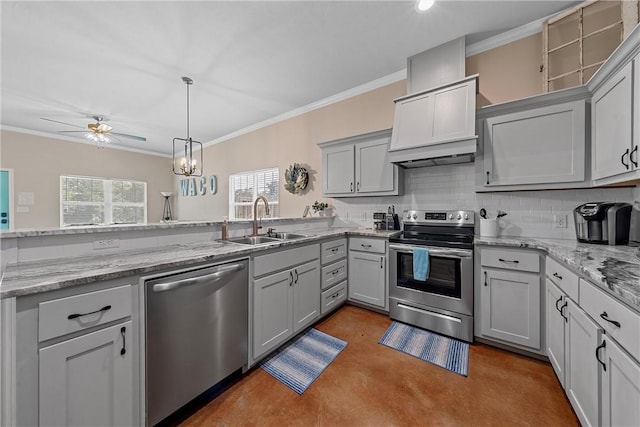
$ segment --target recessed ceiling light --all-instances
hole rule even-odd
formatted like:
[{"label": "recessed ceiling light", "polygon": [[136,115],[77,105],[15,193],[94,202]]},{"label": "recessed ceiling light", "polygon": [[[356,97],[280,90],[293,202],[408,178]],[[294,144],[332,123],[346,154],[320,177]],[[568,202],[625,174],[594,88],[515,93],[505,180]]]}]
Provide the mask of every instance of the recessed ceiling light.
[{"label": "recessed ceiling light", "polygon": [[427,10],[433,6],[435,2],[435,0],[417,0],[416,4],[416,8],[419,12],[423,12]]}]

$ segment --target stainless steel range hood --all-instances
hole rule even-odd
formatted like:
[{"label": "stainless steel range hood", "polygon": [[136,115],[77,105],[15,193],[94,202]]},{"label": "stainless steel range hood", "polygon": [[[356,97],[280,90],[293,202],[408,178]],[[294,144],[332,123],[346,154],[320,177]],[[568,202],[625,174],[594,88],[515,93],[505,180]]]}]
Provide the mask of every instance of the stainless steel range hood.
[{"label": "stainless steel range hood", "polygon": [[[477,142],[475,131],[475,109],[478,75],[464,77],[465,44],[463,37],[408,58],[408,87],[409,95],[395,99],[395,113],[392,137],[389,149],[389,161],[407,168],[411,168],[473,162],[475,157]],[[446,63],[448,72],[442,72],[442,63]]]},{"label": "stainless steel range hood", "polygon": [[390,162],[395,163],[405,168],[415,168],[456,164],[473,162],[475,160],[476,146],[476,139],[469,139],[471,140],[458,141],[412,148],[403,150],[391,151],[388,153]]}]

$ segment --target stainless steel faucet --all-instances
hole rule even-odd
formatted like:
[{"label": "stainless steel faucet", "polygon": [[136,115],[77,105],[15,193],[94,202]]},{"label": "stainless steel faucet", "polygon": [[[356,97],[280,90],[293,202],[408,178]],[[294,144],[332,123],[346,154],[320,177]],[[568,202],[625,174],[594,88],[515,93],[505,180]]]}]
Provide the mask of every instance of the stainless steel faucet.
[{"label": "stainless steel faucet", "polygon": [[258,235],[258,229],[263,227],[260,225],[258,225],[257,206],[259,201],[261,200],[264,202],[265,206],[265,214],[269,216],[270,212],[269,205],[267,200],[264,196],[260,195],[261,196],[258,196],[254,202],[253,211],[253,234],[251,235],[255,236]]}]

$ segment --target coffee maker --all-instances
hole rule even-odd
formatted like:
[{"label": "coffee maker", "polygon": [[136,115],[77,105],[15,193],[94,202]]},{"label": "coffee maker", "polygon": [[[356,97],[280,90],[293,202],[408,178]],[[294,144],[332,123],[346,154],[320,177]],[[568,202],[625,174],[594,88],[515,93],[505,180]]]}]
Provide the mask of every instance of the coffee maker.
[{"label": "coffee maker", "polygon": [[631,205],[627,203],[607,202],[590,202],[579,206],[574,209],[574,220],[577,240],[586,243],[615,245],[626,244],[629,239],[629,231],[631,211]]}]

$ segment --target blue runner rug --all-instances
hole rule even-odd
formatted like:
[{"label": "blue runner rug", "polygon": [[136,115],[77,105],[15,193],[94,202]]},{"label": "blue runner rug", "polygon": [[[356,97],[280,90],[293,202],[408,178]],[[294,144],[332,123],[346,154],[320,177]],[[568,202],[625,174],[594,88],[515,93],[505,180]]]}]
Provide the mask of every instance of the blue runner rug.
[{"label": "blue runner rug", "polygon": [[380,340],[379,343],[439,366],[461,375],[467,376],[468,366],[469,344],[450,338],[394,321]]},{"label": "blue runner rug", "polygon": [[310,330],[293,341],[261,364],[262,369],[299,394],[302,394],[346,346],[347,342],[314,329]]}]

